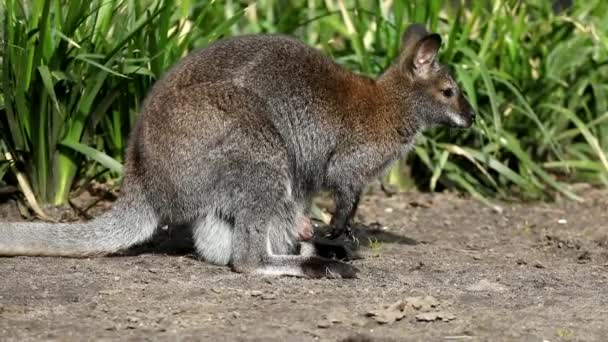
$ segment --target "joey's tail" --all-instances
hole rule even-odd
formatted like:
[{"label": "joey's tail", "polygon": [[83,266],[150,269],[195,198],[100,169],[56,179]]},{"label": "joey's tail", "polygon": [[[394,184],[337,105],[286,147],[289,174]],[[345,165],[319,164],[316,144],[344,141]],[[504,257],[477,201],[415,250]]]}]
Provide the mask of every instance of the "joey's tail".
[{"label": "joey's tail", "polygon": [[154,233],[158,223],[155,213],[143,197],[138,195],[132,196],[126,194],[115,203],[112,210],[93,220],[83,223],[54,224],[50,223],[8,223],[0,222],[0,256],[32,255],[39,256],[84,256],[113,253],[149,239]]}]

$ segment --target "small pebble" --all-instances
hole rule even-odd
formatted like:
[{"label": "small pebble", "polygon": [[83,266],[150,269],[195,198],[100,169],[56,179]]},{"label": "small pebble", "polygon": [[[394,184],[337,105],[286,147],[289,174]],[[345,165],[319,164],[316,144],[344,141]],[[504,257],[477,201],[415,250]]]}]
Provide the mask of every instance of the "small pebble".
[{"label": "small pebble", "polygon": [[261,297],[262,299],[267,300],[275,299],[276,297],[277,296],[273,293],[269,293],[267,294],[263,294]]},{"label": "small pebble", "polygon": [[324,320],[322,321],[317,323],[317,327],[325,329],[325,328],[329,328],[332,324],[329,320]]}]

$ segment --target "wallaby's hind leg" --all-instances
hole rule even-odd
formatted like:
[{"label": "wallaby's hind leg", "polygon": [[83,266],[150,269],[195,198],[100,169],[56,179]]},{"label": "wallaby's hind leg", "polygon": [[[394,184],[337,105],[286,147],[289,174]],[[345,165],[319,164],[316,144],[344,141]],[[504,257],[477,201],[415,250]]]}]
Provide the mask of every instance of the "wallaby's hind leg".
[{"label": "wallaby's hind leg", "polygon": [[[228,265],[232,257],[234,229],[234,218],[219,214],[219,210],[215,209],[202,216],[192,224],[195,246],[199,255],[206,261],[218,265]],[[297,240],[300,232],[295,228],[291,222],[286,222],[282,225],[274,225],[270,227],[268,233],[271,244],[271,250],[273,254],[279,254],[283,255],[294,254],[299,251],[299,244]],[[298,216],[304,216],[303,212]]]},{"label": "wallaby's hind leg", "polygon": [[[286,150],[281,149],[282,143],[273,130],[273,126],[262,127],[268,130],[262,138],[259,133],[249,137],[250,132],[242,132],[238,136],[234,132],[223,139],[221,149],[214,153],[213,167],[203,168],[198,173],[202,180],[208,180],[209,187],[199,190],[212,200],[201,204],[200,212],[205,218],[195,228],[195,242],[197,249],[203,257],[215,263],[223,264],[227,261],[226,252],[230,250],[230,264],[234,270],[238,272],[311,277],[354,277],[357,271],[353,266],[343,262],[322,258],[316,255],[293,255],[300,250],[298,239],[298,218],[305,206],[302,200],[294,198],[294,191],[290,176]],[[242,146],[256,146],[256,151],[243,150]],[[201,161],[200,165],[211,165]],[[230,248],[226,247],[231,240]]]},{"label": "wallaby's hind leg", "polygon": [[276,234],[271,234],[272,230],[278,227],[286,227],[295,225],[297,213],[292,203],[288,198],[267,203],[260,202],[240,212],[235,218],[232,253],[232,266],[235,271],[240,272],[273,275],[283,275],[316,278],[324,277],[347,278],[355,278],[358,270],[351,265],[340,261],[326,259],[316,255],[307,243],[303,243],[299,255],[276,254],[274,251],[280,248],[276,244],[285,242],[276,239]]},{"label": "wallaby's hind leg", "polygon": [[[294,228],[296,211],[292,209],[289,202],[279,206],[276,202],[264,208],[254,206],[242,210],[232,219],[221,217],[214,213],[207,214],[199,219],[194,223],[194,239],[196,248],[200,256],[205,260],[214,264],[223,265],[231,264],[234,270],[238,272],[272,275],[284,275],[316,278],[325,277],[331,277],[354,278],[358,271],[355,267],[340,261],[326,259],[318,256],[318,248],[311,243],[304,242],[300,244],[294,239],[289,239]],[[298,252],[298,255],[289,254]]]}]

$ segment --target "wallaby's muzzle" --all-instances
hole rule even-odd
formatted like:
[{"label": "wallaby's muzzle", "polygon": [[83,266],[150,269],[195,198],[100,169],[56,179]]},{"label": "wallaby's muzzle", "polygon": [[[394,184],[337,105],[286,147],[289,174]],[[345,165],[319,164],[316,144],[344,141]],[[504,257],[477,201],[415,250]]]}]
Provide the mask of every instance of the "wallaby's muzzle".
[{"label": "wallaby's muzzle", "polygon": [[475,120],[476,115],[473,109],[467,100],[461,95],[458,102],[459,107],[460,111],[460,116],[461,120],[453,120],[454,126],[460,128],[470,128]]}]

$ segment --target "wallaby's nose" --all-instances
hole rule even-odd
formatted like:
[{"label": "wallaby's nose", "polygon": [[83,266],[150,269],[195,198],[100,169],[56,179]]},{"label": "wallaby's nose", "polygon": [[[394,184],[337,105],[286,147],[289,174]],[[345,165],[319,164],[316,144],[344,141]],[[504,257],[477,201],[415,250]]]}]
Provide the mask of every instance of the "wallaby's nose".
[{"label": "wallaby's nose", "polygon": [[469,102],[462,96],[460,99],[460,103],[462,110],[463,114],[464,112],[467,118],[470,123],[469,126],[472,125],[475,120],[476,116],[476,114]]},{"label": "wallaby's nose", "polygon": [[467,128],[472,126],[475,121],[476,115],[475,111],[473,111],[470,107],[468,111],[467,110],[468,121],[467,119],[468,123]]}]

